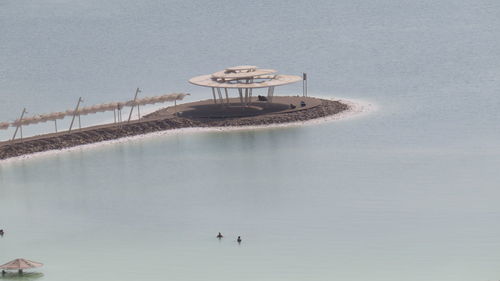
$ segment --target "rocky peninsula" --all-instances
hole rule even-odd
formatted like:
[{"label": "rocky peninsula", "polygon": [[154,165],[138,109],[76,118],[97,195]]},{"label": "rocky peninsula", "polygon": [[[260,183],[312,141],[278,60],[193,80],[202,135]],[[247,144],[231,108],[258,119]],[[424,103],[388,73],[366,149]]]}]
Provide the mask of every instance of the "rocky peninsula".
[{"label": "rocky peninsula", "polygon": [[349,109],[348,105],[339,101],[306,97],[275,97],[272,103],[263,102],[256,99],[244,107],[238,105],[239,99],[222,104],[215,104],[210,100],[188,103],[162,109],[130,122],[114,123],[84,128],[72,131],[47,134],[9,141],[0,142],[0,160],[44,151],[57,150],[88,144],[168,130],[184,128],[227,127],[235,127],[269,125],[305,121],[334,115]]}]

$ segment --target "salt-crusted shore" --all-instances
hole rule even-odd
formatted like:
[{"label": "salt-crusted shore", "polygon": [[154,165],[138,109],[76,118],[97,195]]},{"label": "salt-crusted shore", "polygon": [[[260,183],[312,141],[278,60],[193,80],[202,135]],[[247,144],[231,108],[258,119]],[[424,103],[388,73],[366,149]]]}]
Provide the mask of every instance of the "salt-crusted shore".
[{"label": "salt-crusted shore", "polygon": [[357,104],[345,101],[321,99],[315,99],[313,106],[295,110],[289,110],[244,117],[214,118],[190,118],[168,114],[161,114],[162,110],[150,114],[139,120],[118,124],[109,124],[85,128],[68,133],[64,132],[37,136],[11,142],[0,142],[0,159],[4,159],[24,156],[36,153],[65,150],[73,147],[117,140],[133,137],[138,137],[154,133],[188,128],[195,129],[251,128],[276,126],[297,125],[309,121],[339,117],[346,112],[363,110],[359,108],[354,108]]}]

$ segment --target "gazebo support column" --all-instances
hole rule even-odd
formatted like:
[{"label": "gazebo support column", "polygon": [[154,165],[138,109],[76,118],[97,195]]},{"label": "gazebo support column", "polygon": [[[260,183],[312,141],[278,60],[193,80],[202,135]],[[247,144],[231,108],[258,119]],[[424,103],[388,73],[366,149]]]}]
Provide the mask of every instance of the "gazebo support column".
[{"label": "gazebo support column", "polygon": [[249,88],[245,88],[245,95],[244,99],[245,101],[245,105],[248,106],[248,96]]},{"label": "gazebo support column", "polygon": [[272,102],[273,97],[274,93],[274,86],[270,87],[268,89],[268,102]]},{"label": "gazebo support column", "polygon": [[224,88],[225,92],[226,100],[227,104],[229,105],[229,104],[228,89],[226,88]]},{"label": "gazebo support column", "polygon": [[215,92],[215,90],[212,86],[211,90],[212,89],[214,104],[218,103],[217,102]]},{"label": "gazebo support column", "polygon": [[241,88],[238,88],[239,95],[240,97],[241,104],[243,107],[244,104],[242,90]]},{"label": "gazebo support column", "polygon": [[220,102],[223,106],[224,102],[222,95],[221,90],[220,88],[217,88],[217,92],[219,97]]},{"label": "gazebo support column", "polygon": [[[250,88],[249,89],[248,99],[247,103],[250,104],[251,104],[252,90],[254,89]],[[252,78],[248,80],[247,79],[247,83],[253,83],[254,79]]]}]

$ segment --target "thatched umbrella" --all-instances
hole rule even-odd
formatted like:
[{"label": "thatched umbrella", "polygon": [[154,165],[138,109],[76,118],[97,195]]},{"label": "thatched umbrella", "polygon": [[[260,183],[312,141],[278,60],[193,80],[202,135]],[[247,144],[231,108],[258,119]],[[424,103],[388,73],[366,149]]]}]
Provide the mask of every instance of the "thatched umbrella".
[{"label": "thatched umbrella", "polygon": [[0,266],[0,270],[1,268],[3,273],[5,269],[6,270],[18,270],[19,273],[22,273],[23,270],[43,266],[43,264],[41,263],[28,260],[19,258],[9,262]]},{"label": "thatched umbrella", "polygon": [[66,116],[73,116],[75,113],[75,109],[69,109],[64,112]]},{"label": "thatched umbrella", "polygon": [[54,121],[55,129],[56,133],[57,131],[57,121],[58,119],[62,119],[67,115],[63,112],[53,112],[48,114],[42,115],[46,121]]},{"label": "thatched umbrella", "polygon": [[3,130],[7,129],[10,125],[10,123],[6,122],[0,122],[0,129]]},{"label": "thatched umbrella", "polygon": [[42,122],[45,122],[41,116],[39,115],[35,115],[35,116],[23,118],[22,120],[22,124],[24,125],[28,125],[35,124]]}]

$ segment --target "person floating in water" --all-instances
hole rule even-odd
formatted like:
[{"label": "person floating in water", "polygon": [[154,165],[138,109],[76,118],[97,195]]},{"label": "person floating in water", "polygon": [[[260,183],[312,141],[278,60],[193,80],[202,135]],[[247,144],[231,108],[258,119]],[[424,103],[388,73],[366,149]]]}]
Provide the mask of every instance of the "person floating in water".
[{"label": "person floating in water", "polygon": [[220,231],[216,237],[219,239],[222,239],[223,237],[223,235],[221,233]]},{"label": "person floating in water", "polygon": [[3,236],[4,234],[4,230],[2,229],[0,229],[0,236]]},{"label": "person floating in water", "polygon": [[238,236],[237,240],[238,244],[241,244],[242,240],[240,236]]}]

